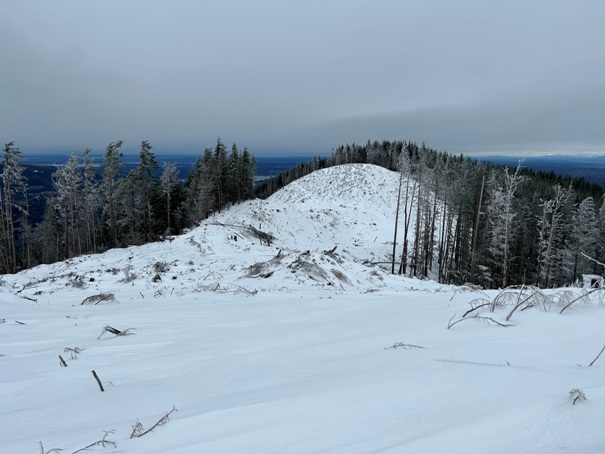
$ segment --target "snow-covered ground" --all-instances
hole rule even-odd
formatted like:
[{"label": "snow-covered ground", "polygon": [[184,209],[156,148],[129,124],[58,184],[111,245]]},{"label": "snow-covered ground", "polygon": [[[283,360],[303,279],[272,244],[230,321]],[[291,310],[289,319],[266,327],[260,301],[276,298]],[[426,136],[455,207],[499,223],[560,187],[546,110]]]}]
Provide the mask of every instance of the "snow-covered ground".
[{"label": "snow-covered ground", "polygon": [[[370,165],[347,165],[319,171],[295,182],[267,200],[244,203],[205,221],[200,227],[167,242],[116,250],[3,276],[0,291],[0,453],[38,453],[60,448],[69,454],[105,438],[112,443],[93,445],[88,452],[145,453],[498,453],[605,452],[605,354],[590,366],[605,342],[605,308],[597,291],[558,313],[581,289],[556,290],[544,295],[525,288],[525,295],[535,295],[506,319],[520,299],[510,292],[499,296],[500,305],[480,307],[452,326],[472,305],[494,301],[499,292],[480,292],[390,275],[371,263],[388,260],[392,235],[397,175]],[[137,420],[146,431],[175,408],[168,420],[143,436],[130,438]],[[274,237],[270,245],[257,239],[251,226]],[[569,391],[579,389],[587,399],[573,403]],[[106,325],[127,333],[121,337],[102,330]],[[91,371],[95,370],[106,391],[102,393]],[[60,354],[68,367],[60,367]]]}]

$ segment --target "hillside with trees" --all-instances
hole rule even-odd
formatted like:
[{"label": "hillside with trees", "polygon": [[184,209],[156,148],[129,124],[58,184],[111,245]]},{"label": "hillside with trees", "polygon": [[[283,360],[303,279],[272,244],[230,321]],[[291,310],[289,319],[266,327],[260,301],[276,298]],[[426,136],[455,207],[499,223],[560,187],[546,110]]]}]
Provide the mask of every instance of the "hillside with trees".
[{"label": "hillside with trees", "polygon": [[605,210],[602,187],[581,178],[573,178],[524,168],[522,162],[515,168],[476,161],[463,155],[455,156],[413,142],[387,141],[338,146],[328,158],[315,157],[254,187],[255,159],[246,147],[241,151],[234,143],[229,150],[219,138],[214,148],[207,148],[196,160],[184,181],[180,181],[175,164],[159,165],[148,141],[141,142],[138,166],[124,175],[122,141],[113,142],[106,147],[102,163],[94,163],[88,148],[80,156],[74,155],[52,174],[53,192],[46,197],[44,213],[40,222],[32,223],[29,206],[28,186],[20,151],[13,142],[5,144],[0,175],[0,272],[13,273],[21,269],[118,247],[148,243],[179,233],[224,208],[251,198],[266,198],[291,182],[320,169],[342,164],[361,163],[373,164],[401,173],[399,195],[392,203],[397,214],[389,266],[392,273],[420,278],[431,278],[446,284],[473,284],[488,288],[527,284],[550,287],[573,283],[586,273],[602,273],[605,260]]},{"label": "hillside with trees", "polygon": [[[476,161],[468,157],[450,155],[413,142],[373,141],[363,145],[343,145],[335,149],[330,158],[317,158],[297,166],[259,185],[256,190],[257,196],[264,198],[291,182],[318,169],[346,163],[364,163],[375,164],[411,177],[401,189],[397,212],[401,218],[398,236],[393,245],[391,272],[421,278],[433,278],[443,283],[454,284],[470,283],[489,288],[528,284],[550,287],[573,283],[585,273],[602,273],[605,260],[605,210],[602,187],[581,178],[574,178],[523,168],[522,162],[515,168]],[[414,226],[409,224],[412,209],[416,210]]]},{"label": "hillside with trees", "polygon": [[148,141],[141,142],[138,165],[126,174],[123,172],[124,156],[121,150],[124,142],[118,141],[108,144],[101,163],[95,163],[91,157],[91,150],[86,149],[81,156],[71,155],[66,164],[52,173],[52,192],[46,196],[44,212],[38,224],[32,225],[27,180],[20,150],[13,142],[5,144],[0,169],[0,273],[11,273],[43,263],[50,263],[84,254],[101,252],[111,248],[142,244],[159,240],[168,235],[173,235],[195,225],[211,213],[252,197],[254,193],[255,158],[246,147],[240,151],[235,143],[229,151],[219,137],[214,148],[206,148],[202,156],[198,156],[184,182],[180,180],[174,164],[167,163],[160,167]]}]

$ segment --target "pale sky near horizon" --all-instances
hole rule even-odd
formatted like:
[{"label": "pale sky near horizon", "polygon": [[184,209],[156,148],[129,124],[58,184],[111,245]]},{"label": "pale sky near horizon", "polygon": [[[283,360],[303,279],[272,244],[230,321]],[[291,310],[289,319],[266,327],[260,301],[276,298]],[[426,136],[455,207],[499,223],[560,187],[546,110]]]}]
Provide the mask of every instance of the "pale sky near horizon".
[{"label": "pale sky near horizon", "polygon": [[25,152],[101,150],[111,141],[125,140],[125,151],[136,151],[142,139],[149,140],[157,153],[199,151],[214,144],[219,134],[226,144],[247,145],[254,154],[324,154],[340,144],[382,139],[423,141],[432,148],[466,154],[605,153],[605,0],[515,0],[496,2],[481,0],[297,0],[86,0],[0,0],[0,142],[14,141]]}]

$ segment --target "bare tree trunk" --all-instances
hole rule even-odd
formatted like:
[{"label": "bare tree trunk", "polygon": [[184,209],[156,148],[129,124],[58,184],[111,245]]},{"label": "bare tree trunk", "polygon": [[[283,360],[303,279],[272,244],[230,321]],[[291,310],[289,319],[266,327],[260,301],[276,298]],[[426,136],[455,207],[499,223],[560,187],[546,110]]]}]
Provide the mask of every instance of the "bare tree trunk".
[{"label": "bare tree trunk", "polygon": [[397,235],[399,215],[400,202],[401,198],[401,191],[403,176],[403,169],[400,169],[400,175],[398,189],[397,201],[395,218],[394,235],[393,245],[392,252],[392,268],[391,273],[395,275],[395,259],[396,253]]},{"label": "bare tree trunk", "polygon": [[485,175],[483,175],[480,193],[477,208],[472,242],[471,263],[471,282],[476,284],[476,273],[477,253],[478,255],[477,246],[478,234],[482,203],[485,183]]}]

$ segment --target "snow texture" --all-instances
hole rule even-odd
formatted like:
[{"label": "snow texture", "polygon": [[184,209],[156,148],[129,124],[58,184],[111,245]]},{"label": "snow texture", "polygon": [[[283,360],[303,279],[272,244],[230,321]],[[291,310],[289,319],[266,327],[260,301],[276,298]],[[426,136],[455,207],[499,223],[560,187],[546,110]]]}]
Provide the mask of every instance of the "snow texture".
[{"label": "snow texture", "polygon": [[[517,300],[514,293],[499,295],[500,303],[478,309],[448,330],[448,323],[457,320],[478,301],[494,302],[498,292],[483,292],[390,275],[373,263],[387,261],[391,251],[397,174],[372,165],[346,165],[318,171],[291,184],[265,201],[250,201],[213,216],[188,233],[163,242],[110,251],[3,276],[0,291],[0,452],[15,454],[58,448],[69,454],[104,437],[117,445],[93,446],[86,452],[146,453],[500,453],[605,452],[605,358],[588,367],[604,344],[605,309],[596,291],[559,313],[564,304],[586,290],[570,289],[546,292],[535,306],[516,310],[509,322],[505,320]],[[175,407],[168,420],[143,436],[130,438],[138,421],[146,431]],[[569,391],[579,389],[587,399],[573,404]],[[95,370],[106,391],[101,392],[92,374]],[[502,328],[487,318],[512,325]],[[127,334],[115,336],[106,326]],[[68,367],[60,367],[60,354]]]}]

